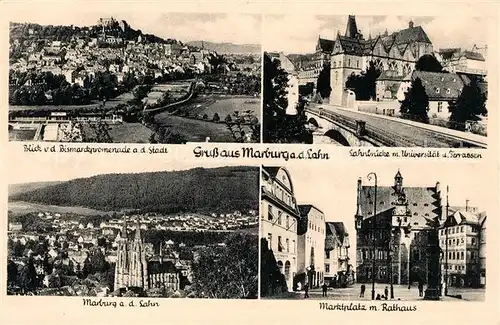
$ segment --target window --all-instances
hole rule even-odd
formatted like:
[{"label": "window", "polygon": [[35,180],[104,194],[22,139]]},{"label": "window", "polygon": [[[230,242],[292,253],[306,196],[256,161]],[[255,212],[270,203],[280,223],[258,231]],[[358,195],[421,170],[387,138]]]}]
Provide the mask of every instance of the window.
[{"label": "window", "polygon": [[460,232],[463,233],[464,232],[464,228],[462,225],[460,228]]},{"label": "window", "polygon": [[460,259],[463,260],[464,260],[464,252],[462,252],[464,251],[460,252]]},{"label": "window", "polygon": [[357,60],[356,65],[357,68],[359,68],[359,60]]},{"label": "window", "polygon": [[472,245],[475,245],[476,243],[476,238],[472,237]]},{"label": "window", "polygon": [[438,95],[440,92],[440,88],[436,87],[435,91]]},{"label": "window", "polygon": [[348,67],[352,66],[351,65],[351,61],[352,60],[348,59]]},{"label": "window", "polygon": [[273,209],[272,205],[268,205],[268,220],[272,221],[273,219]]},{"label": "window", "polygon": [[272,249],[272,234],[270,233],[268,233],[268,246],[271,251]]},{"label": "window", "polygon": [[329,273],[330,271],[330,265],[329,264],[325,264],[325,273]]},{"label": "window", "polygon": [[449,87],[446,91],[447,94],[450,94],[451,93],[451,89]]},{"label": "window", "polygon": [[281,238],[283,237],[279,236],[278,237],[278,251],[281,252],[283,251],[283,248]]},{"label": "window", "polygon": [[287,214],[286,219],[286,227],[288,230],[289,226],[289,217]]},{"label": "window", "polygon": [[281,225],[281,219],[282,211],[278,211],[278,220],[277,221],[278,225]]},{"label": "window", "polygon": [[295,240],[292,241],[293,248],[293,252],[295,255],[296,251]]},{"label": "window", "polygon": [[325,251],[325,258],[328,259],[330,258],[330,251]]},{"label": "window", "polygon": [[286,252],[290,252],[289,245],[289,240],[287,237],[286,242]]}]

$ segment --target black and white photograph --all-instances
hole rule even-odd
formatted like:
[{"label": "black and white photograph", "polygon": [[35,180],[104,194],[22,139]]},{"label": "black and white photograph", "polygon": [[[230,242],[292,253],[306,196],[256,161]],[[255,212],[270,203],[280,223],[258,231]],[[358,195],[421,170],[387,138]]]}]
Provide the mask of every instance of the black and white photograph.
[{"label": "black and white photograph", "polygon": [[10,22],[9,41],[9,141],[18,141],[182,144],[189,142],[260,142],[261,104],[261,15],[255,14],[150,12],[107,12],[91,11],[87,9],[77,15],[37,15],[32,12]]},{"label": "black and white photograph", "polygon": [[472,17],[465,11],[451,15],[431,17],[346,15],[342,16],[310,15],[264,15],[263,22],[266,33],[263,39],[264,60],[263,79],[263,143],[296,143],[331,144],[339,146],[380,146],[387,147],[486,148],[487,142],[488,35],[489,21],[487,17]]},{"label": "black and white photograph", "polygon": [[440,165],[426,164],[426,174],[421,173],[422,166],[409,164],[399,167],[393,163],[374,165],[353,165],[349,168],[326,168],[304,169],[299,166],[264,166],[261,175],[261,209],[260,214],[261,262],[261,299],[380,301],[484,301],[486,284],[486,259],[487,197],[482,190],[485,186],[486,174],[476,165],[458,166],[452,169]]},{"label": "black and white photograph", "polygon": [[109,167],[91,169],[72,169],[72,165],[46,164],[45,173],[31,172],[11,179],[9,186],[8,218],[7,295],[42,296],[190,298],[227,299],[256,299],[258,295],[258,237],[259,167],[235,166],[195,167],[179,163],[175,169],[146,168],[143,163],[124,165],[123,172],[109,173]]}]

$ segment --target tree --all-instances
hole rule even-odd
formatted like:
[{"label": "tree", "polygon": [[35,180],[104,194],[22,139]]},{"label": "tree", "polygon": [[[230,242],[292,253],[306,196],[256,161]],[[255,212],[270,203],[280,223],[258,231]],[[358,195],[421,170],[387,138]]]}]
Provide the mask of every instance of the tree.
[{"label": "tree", "polygon": [[415,70],[419,71],[436,72],[443,72],[443,67],[433,54],[426,54],[421,57],[418,60],[415,66]]},{"label": "tree", "polygon": [[305,124],[302,118],[303,110],[298,106],[298,115],[294,116],[286,116],[286,109],[288,105],[287,92],[289,79],[288,74],[285,70],[281,68],[279,60],[272,60],[269,55],[264,55],[264,63],[263,80],[264,84],[263,99],[263,142],[270,143],[288,143],[293,142],[306,143],[305,137],[308,133],[305,127]]},{"label": "tree", "polygon": [[400,111],[403,118],[405,118],[421,122],[428,123],[429,121],[428,115],[429,105],[429,100],[422,83],[421,78],[417,78],[411,81],[411,86],[408,91],[405,95],[405,99],[401,102]]},{"label": "tree", "polygon": [[210,247],[201,251],[197,260],[193,265],[193,280],[192,287],[196,297],[226,299],[257,298],[258,287],[258,237],[253,235],[237,233],[228,238],[223,247]]},{"label": "tree", "polygon": [[317,80],[317,91],[321,96],[323,98],[329,98],[331,93],[332,89],[330,85],[330,77],[331,71],[330,64],[325,64],[319,74]]},{"label": "tree", "polygon": [[472,78],[471,82],[463,87],[462,91],[456,102],[457,103],[451,102],[449,108],[451,112],[450,118],[450,122],[453,122],[451,126],[457,129],[464,130],[466,121],[475,121],[480,120],[480,116],[487,116],[486,101],[486,95],[482,92],[476,79]]},{"label": "tree", "polygon": [[351,74],[346,81],[346,88],[351,89],[355,92],[357,100],[372,100],[376,98],[376,79],[380,76],[381,72],[376,66],[374,62],[370,60],[369,66],[366,71],[364,71],[359,75]]},{"label": "tree", "polygon": [[11,285],[13,285],[17,284],[18,273],[18,269],[16,263],[13,261],[9,259],[8,261],[7,272],[7,283]]}]

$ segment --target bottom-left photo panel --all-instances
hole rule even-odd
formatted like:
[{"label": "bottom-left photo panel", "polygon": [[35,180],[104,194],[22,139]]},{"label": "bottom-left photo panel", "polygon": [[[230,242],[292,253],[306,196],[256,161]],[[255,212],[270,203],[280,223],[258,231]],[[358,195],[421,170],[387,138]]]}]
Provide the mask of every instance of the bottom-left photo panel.
[{"label": "bottom-left photo panel", "polygon": [[23,173],[22,179],[10,179],[9,184],[8,218],[7,295],[110,297],[199,298],[218,299],[256,299],[258,295],[258,251],[259,167],[231,166],[202,167],[198,166],[170,166],[161,170],[148,170],[147,164],[138,164],[136,170],[124,168],[126,172],[109,173],[109,168],[75,168],[71,165],[63,166],[52,167],[52,172],[42,172]]}]

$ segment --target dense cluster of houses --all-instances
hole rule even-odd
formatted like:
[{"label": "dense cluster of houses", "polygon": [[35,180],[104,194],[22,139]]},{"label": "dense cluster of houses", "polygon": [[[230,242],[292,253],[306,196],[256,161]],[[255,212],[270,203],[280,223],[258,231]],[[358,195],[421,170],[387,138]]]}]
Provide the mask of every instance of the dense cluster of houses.
[{"label": "dense cluster of houses", "polygon": [[[112,286],[108,283],[103,283],[92,277],[83,278],[78,276],[84,268],[85,262],[92,254],[102,254],[109,265],[116,265],[120,244],[123,240],[123,231],[169,230],[174,231],[198,232],[211,231],[216,232],[233,230],[242,228],[257,227],[258,223],[257,211],[252,210],[244,213],[237,211],[226,214],[218,214],[214,213],[210,216],[197,214],[187,214],[168,216],[161,216],[152,214],[117,217],[99,223],[85,222],[57,213],[41,212],[36,216],[40,222],[50,225],[51,230],[42,234],[24,230],[22,222],[8,222],[8,236],[10,244],[22,247],[22,252],[9,251],[9,260],[15,264],[18,270],[23,270],[30,262],[34,266],[37,276],[41,280],[43,288],[38,288],[38,294],[45,295],[105,296],[119,293],[113,293]],[[176,267],[182,270],[181,275],[189,279],[190,262],[186,260],[181,260],[175,250],[187,248],[185,243],[178,243],[168,240],[163,247],[169,247],[172,256],[177,256]],[[53,271],[47,274],[46,263],[54,266],[54,270],[63,268],[68,271],[62,273]],[[152,244],[145,244],[153,256]],[[204,247],[192,247],[193,253],[198,249]],[[39,248],[43,242],[43,253]]]}]

